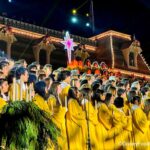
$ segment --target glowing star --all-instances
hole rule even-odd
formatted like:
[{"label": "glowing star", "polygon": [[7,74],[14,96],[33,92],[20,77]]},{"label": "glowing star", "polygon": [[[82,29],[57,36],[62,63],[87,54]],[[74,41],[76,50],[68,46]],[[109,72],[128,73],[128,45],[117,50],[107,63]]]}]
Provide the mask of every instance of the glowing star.
[{"label": "glowing star", "polygon": [[72,41],[74,40],[70,38],[69,32],[66,32],[66,34],[64,38],[64,41],[60,42],[66,47],[63,49],[67,49],[68,61],[70,65],[71,62],[71,51],[75,50],[74,49],[74,45],[75,46],[77,45]]}]

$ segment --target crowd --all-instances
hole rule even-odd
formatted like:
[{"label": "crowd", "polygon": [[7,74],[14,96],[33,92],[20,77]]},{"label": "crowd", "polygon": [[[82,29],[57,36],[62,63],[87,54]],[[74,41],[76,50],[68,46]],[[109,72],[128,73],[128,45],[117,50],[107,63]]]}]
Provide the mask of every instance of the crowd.
[{"label": "crowd", "polygon": [[[116,149],[118,150],[122,149],[137,150],[150,150],[150,83],[136,79],[124,78],[121,76],[115,76],[110,72],[102,69],[96,74],[79,73],[78,70],[69,70],[66,68],[59,68],[54,71],[52,65],[48,64],[42,67],[39,63],[35,62],[28,65],[25,60],[20,60],[16,62],[10,59],[1,58],[0,65],[0,113],[2,113],[4,107],[15,101],[24,101],[28,102],[31,101],[35,104],[42,110],[50,114],[52,120],[60,130],[61,134],[57,139],[57,149],[69,150],[84,150],[88,149],[97,150],[112,150]],[[56,149],[54,146],[53,149]]]}]

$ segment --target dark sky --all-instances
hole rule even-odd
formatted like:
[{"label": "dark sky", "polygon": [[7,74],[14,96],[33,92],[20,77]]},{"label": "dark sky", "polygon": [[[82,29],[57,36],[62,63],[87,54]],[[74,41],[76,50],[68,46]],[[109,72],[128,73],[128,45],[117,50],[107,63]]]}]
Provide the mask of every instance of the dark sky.
[{"label": "dark sky", "polygon": [[[6,0],[0,0],[0,13],[6,12],[8,17],[20,20],[42,26],[62,31],[63,30],[69,30],[73,34],[88,37],[92,36],[111,29],[133,35],[135,34],[136,38],[141,42],[141,46],[144,54],[150,65],[150,0],[103,0],[105,1],[97,0],[93,0],[94,4],[95,26],[96,29],[94,35],[89,27],[85,27],[85,23],[89,20],[85,15],[89,10],[90,6],[90,2],[86,0],[12,0],[12,3],[10,3]],[[71,14],[71,9],[80,7],[85,1],[87,3],[78,10],[78,14],[79,22],[78,24],[72,24],[70,20]]]}]

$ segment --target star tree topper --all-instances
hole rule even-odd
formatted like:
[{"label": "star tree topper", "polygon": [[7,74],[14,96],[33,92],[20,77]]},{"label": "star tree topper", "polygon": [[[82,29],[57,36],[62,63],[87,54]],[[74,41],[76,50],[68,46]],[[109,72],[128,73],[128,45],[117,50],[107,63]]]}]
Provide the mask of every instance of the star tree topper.
[{"label": "star tree topper", "polygon": [[66,34],[64,38],[64,41],[60,42],[66,47],[63,49],[67,49],[68,61],[70,65],[71,62],[71,51],[75,50],[74,49],[74,45],[75,46],[77,45],[72,41],[74,40],[70,38],[69,32],[66,32]]}]

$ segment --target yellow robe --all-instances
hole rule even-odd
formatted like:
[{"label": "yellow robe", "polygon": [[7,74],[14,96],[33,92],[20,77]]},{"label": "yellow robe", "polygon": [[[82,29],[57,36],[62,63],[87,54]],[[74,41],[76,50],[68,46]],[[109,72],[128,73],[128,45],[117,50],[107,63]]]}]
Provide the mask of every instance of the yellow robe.
[{"label": "yellow robe", "polygon": [[121,125],[123,129],[122,133],[121,131],[119,135],[115,136],[114,140],[115,144],[115,149],[126,149],[131,150],[133,149],[132,142],[132,138],[131,134],[132,130],[132,120],[131,116],[126,116],[122,109],[115,108],[113,112],[113,125],[116,126]]},{"label": "yellow robe", "polygon": [[55,107],[56,107],[56,100],[55,96],[51,95],[50,96],[47,102],[47,103],[49,107],[50,113],[53,115]]},{"label": "yellow robe", "polygon": [[82,109],[82,108],[77,101],[78,100],[72,99],[70,99],[68,105],[68,111],[66,116],[67,126],[67,134],[68,138],[69,150],[86,150],[86,145],[87,147],[86,142],[87,142],[86,139],[86,130],[87,132],[86,124],[86,120],[85,113]]},{"label": "yellow robe", "polygon": [[1,113],[3,108],[7,103],[4,99],[0,97],[0,113]]},{"label": "yellow robe", "polygon": [[149,122],[148,122],[146,114],[144,113],[140,107],[136,107],[138,108],[133,109],[132,117],[133,123],[133,140],[134,140],[133,142],[137,144],[133,146],[136,148],[134,149],[139,150],[149,150],[150,148],[150,146],[148,142],[149,142],[148,140],[150,135],[148,135],[149,129]]},{"label": "yellow robe", "polygon": [[52,118],[53,121],[57,126],[60,130],[61,134],[58,138],[58,147],[60,148],[57,148],[62,150],[63,149],[67,150],[68,148],[68,144],[66,130],[66,122],[65,120],[66,108],[61,106],[57,106],[54,108],[54,112]]},{"label": "yellow robe", "polygon": [[[44,99],[44,98],[37,94],[36,94],[33,99],[33,102],[42,110],[48,112],[46,113],[50,113],[50,111],[47,103]],[[49,146],[45,149],[50,150],[54,150],[55,148],[55,147],[50,139],[48,139],[48,143],[52,146],[47,145]]]},{"label": "yellow robe", "polygon": [[147,118],[148,118],[149,125],[148,138],[150,144],[150,113],[149,111]]},{"label": "yellow robe", "polygon": [[48,103],[49,108],[50,112],[52,115],[52,120],[57,126],[60,130],[61,134],[58,138],[57,141],[58,139],[58,148],[56,149],[63,149],[67,150],[68,148],[68,144],[66,130],[66,119],[65,121],[66,108],[61,106],[62,105],[57,105],[56,99],[55,96],[51,95],[49,98],[47,103]]},{"label": "yellow robe", "polygon": [[104,149],[106,149],[113,150],[115,145],[114,144],[114,140],[115,136],[122,132],[123,129],[121,125],[119,124],[118,124],[115,126],[113,126],[113,122],[112,109],[111,107],[114,107],[112,106],[110,106],[110,109],[107,105],[102,103],[98,108],[98,119],[101,124],[102,124],[105,131],[106,132],[102,132],[107,134],[104,134]]},{"label": "yellow robe", "polygon": [[102,133],[105,131],[102,128],[104,127],[98,122],[97,111],[98,110],[95,110],[91,103],[92,102],[87,102],[85,106],[86,106],[86,112],[88,116],[89,124],[89,130],[90,134],[91,146],[92,150],[103,150],[104,148],[104,134],[106,133]]},{"label": "yellow robe", "polygon": [[37,94],[36,94],[33,99],[33,101],[40,109],[49,113],[50,113],[50,112],[47,102],[45,101],[43,97]]},{"label": "yellow robe", "polygon": [[127,97],[122,99],[124,99],[124,105],[123,110],[125,114],[125,115],[129,115],[130,108],[129,104],[130,105],[128,102],[128,101]]},{"label": "yellow robe", "polygon": [[[21,88],[19,83],[16,83],[16,99],[14,100],[20,100],[20,92]],[[11,102],[13,99],[13,84],[11,84],[9,90],[9,95]],[[26,90],[23,90],[22,95],[22,99],[25,100],[26,100],[26,93],[27,95]]]},{"label": "yellow robe", "polygon": [[61,93],[59,95],[60,98],[63,106],[65,106],[65,99],[67,98],[69,89],[70,89],[70,85],[66,86],[66,87],[62,89]]}]

